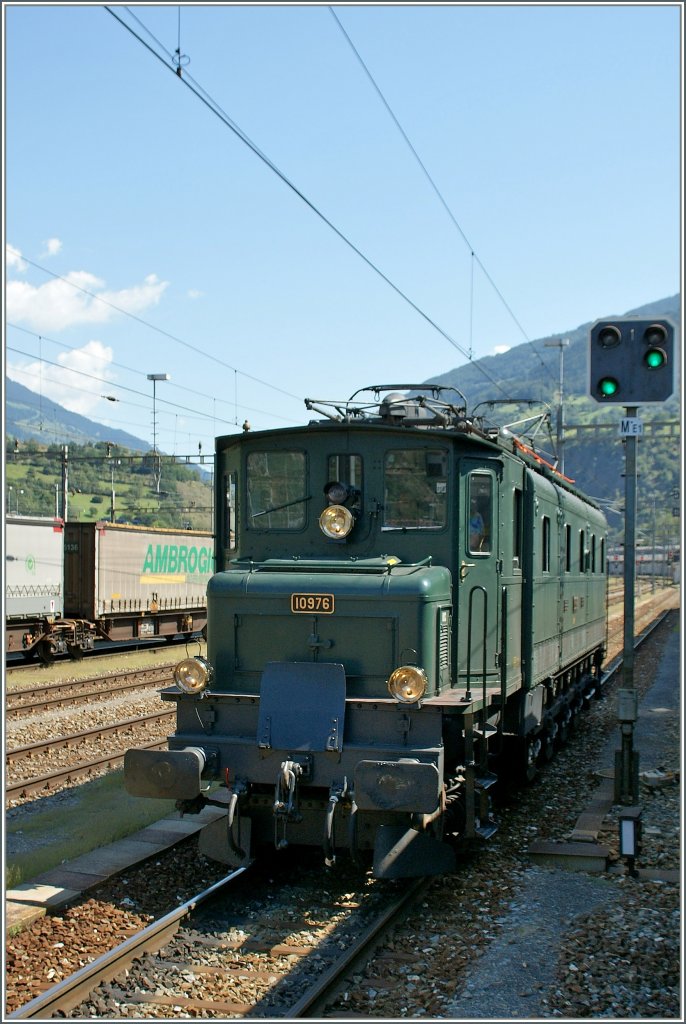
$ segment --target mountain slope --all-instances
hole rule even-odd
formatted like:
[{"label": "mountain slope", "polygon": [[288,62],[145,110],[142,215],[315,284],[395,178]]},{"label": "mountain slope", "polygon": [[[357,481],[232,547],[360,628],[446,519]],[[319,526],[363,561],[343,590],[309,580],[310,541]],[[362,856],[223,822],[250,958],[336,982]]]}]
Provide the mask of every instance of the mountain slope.
[{"label": "mountain slope", "polygon": [[[546,348],[546,342],[557,342],[562,339],[569,339],[569,346],[564,348],[564,397],[582,399],[581,407],[590,412],[602,409],[595,401],[587,397],[588,349],[588,335],[591,324],[587,323],[570,330],[519,345],[502,354],[483,358],[433,377],[432,381],[457,388],[466,396],[470,411],[480,402],[506,397],[541,400],[551,404],[557,401],[556,394],[559,378],[559,348]],[[608,319],[615,315],[635,315],[643,318],[654,317],[671,317],[678,331],[681,321],[681,303],[679,294],[631,310],[624,314],[608,314],[597,319]],[[671,415],[677,415],[679,403],[676,394],[664,408],[669,408]],[[484,371],[499,383],[505,395],[498,391]]]},{"label": "mountain slope", "polygon": [[151,448],[150,444],[124,431],[103,425],[84,416],[71,412],[49,399],[39,395],[10,378],[5,378],[5,434],[22,441],[32,439],[42,444],[85,444],[90,442],[109,441],[118,446],[129,448],[135,451],[145,451]]}]

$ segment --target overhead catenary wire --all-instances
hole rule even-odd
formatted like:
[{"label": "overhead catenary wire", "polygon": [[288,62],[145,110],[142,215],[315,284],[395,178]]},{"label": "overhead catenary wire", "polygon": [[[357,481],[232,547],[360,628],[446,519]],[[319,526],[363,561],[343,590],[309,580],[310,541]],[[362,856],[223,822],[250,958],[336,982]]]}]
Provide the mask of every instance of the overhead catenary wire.
[{"label": "overhead catenary wire", "polygon": [[[42,340],[68,351],[78,351],[78,349],[44,335],[39,335],[35,332],[7,320],[6,326]],[[241,408],[252,413],[256,413],[293,423],[298,421],[261,409],[241,403]],[[207,393],[196,390],[185,385],[181,385],[171,381],[169,386],[177,388],[182,391],[200,398],[204,401],[208,399]],[[213,402],[232,407],[237,408],[237,389],[236,376],[242,372],[232,367],[234,374],[234,393],[235,397],[233,402],[223,399],[213,398]],[[143,371],[114,361],[110,361],[107,365],[141,376]],[[122,388],[126,390],[124,386],[114,381],[105,379],[101,382],[112,388]],[[35,359],[33,355],[16,349],[11,350]],[[72,367],[54,363],[66,371],[72,371]],[[160,404],[167,404],[165,399],[159,399]],[[237,417],[234,417],[234,422],[237,422]],[[140,391],[135,394],[142,394]],[[227,422],[225,419],[220,422]],[[150,325],[153,330],[155,327]],[[291,396],[296,398],[299,396]]]},{"label": "overhead catenary wire", "polygon": [[238,373],[252,381],[298,401],[302,401],[301,397],[237,368],[207,351],[199,348],[121,307],[79,285],[74,282],[28,258],[8,244],[7,249],[30,265],[41,271],[79,291],[150,329],[183,346],[201,356],[208,358],[227,369]]},{"label": "overhead catenary wire", "polygon": [[[182,410],[186,419],[217,421],[213,413],[204,413],[199,410],[194,410],[193,414],[189,414],[187,406],[180,405],[163,398],[157,398],[157,404],[176,409]],[[112,382],[106,378],[99,377],[88,372],[70,367],[66,367],[62,364],[48,359],[43,359],[46,364],[95,381],[100,385],[112,387]],[[121,384],[115,384],[118,389],[143,397],[147,397],[145,393]],[[11,346],[6,346],[6,350],[21,355],[35,358],[32,354]],[[218,422],[229,425],[235,425],[234,421],[220,418]],[[54,382],[69,388],[75,387],[62,381]],[[91,389],[85,393],[92,394]],[[246,405],[241,408],[250,409]]]},{"label": "overhead catenary wire", "polygon": [[470,286],[470,337],[469,358],[472,362],[473,275],[473,263],[477,264],[498,297],[527,342],[531,346],[543,369],[552,377],[549,366],[543,359],[512,310],[475,251],[472,245],[435,182],[387,100],[372,74],[334,10],[330,5],[329,10],[343,35],[385,108],[414,157],[435,194],[470,252],[472,268],[472,280]]},{"label": "overhead catenary wire", "polygon": [[[187,89],[194,95],[227,127],[332,231],[371,269],[430,326],[434,329],[458,351],[471,361],[470,353],[464,348],[401,289],[379,267],[300,190],[246,134],[192,76],[185,72],[177,76]],[[154,36],[127,6],[124,10],[141,25],[162,53],[152,46],[108,4],[104,8],[166,68],[176,74],[173,55]],[[500,383],[477,361],[475,366],[502,394],[506,394]]]}]

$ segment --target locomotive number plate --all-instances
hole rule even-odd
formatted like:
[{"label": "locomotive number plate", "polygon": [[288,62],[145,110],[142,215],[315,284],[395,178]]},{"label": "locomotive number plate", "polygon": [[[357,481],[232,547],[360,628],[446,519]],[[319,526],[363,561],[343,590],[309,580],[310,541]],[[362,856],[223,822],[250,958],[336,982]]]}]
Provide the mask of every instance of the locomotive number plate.
[{"label": "locomotive number plate", "polygon": [[291,596],[291,611],[294,613],[307,613],[334,614],[334,594],[293,593]]}]

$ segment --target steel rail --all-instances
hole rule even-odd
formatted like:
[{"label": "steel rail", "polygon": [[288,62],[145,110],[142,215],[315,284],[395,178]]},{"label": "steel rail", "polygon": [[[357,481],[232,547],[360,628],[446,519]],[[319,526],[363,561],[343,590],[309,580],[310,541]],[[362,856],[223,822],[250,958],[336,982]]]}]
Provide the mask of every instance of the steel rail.
[{"label": "steel rail", "polygon": [[109,980],[128,966],[143,953],[159,950],[178,930],[183,920],[189,916],[194,909],[247,870],[247,866],[242,866],[122,943],[8,1015],[8,1019],[48,1018],[55,1013],[67,1013],[84,1000],[101,982]]},{"label": "steel rail", "polygon": [[[635,632],[635,637],[642,637],[643,632],[650,631],[652,623],[659,624],[669,612],[676,609],[669,607],[664,608],[660,611],[656,611],[654,604],[648,604],[641,607],[637,607],[635,611],[636,624],[648,621],[648,625],[641,631]],[[617,648],[619,637],[621,640],[619,647],[623,649],[623,617],[613,614],[608,619],[608,647]],[[618,627],[614,624],[618,622],[622,624]]]},{"label": "steel rail", "polygon": [[[644,627],[640,632],[635,635],[633,644],[634,650],[637,650],[640,646],[664,621],[674,609],[666,609],[661,612]],[[602,686],[613,680],[623,666],[624,656],[623,652],[615,657],[607,666],[603,671],[601,681]]]},{"label": "steel rail", "polygon": [[53,750],[77,746],[92,740],[115,735],[120,732],[129,732],[137,726],[151,724],[169,718],[175,714],[175,709],[128,718],[117,723],[110,725],[101,726],[71,734],[55,739],[39,741],[24,746],[11,749],[6,751],[6,764],[11,764],[36,754],[43,753]]},{"label": "steel rail", "polygon": [[78,680],[60,681],[39,686],[12,690],[6,693],[7,699],[20,698],[25,696],[36,697],[81,690],[91,687],[96,687],[100,684],[109,684],[124,681],[130,681],[137,677],[143,680],[147,678],[156,680],[159,675],[167,670],[171,673],[172,665],[167,666],[155,666],[145,669],[131,669],[106,675],[97,675]]},{"label": "steel rail", "polygon": [[[90,776],[94,770],[107,767],[113,768],[124,762],[125,752],[108,755],[49,773],[11,785],[5,785],[5,801],[16,799],[46,790],[50,791],[62,783],[74,781],[80,778]],[[160,740],[141,745],[138,749],[161,750],[167,750],[167,740]]]},{"label": "steel rail", "polygon": [[6,709],[5,714],[7,718],[11,717],[15,718],[25,714],[71,704],[76,705],[85,703],[95,698],[110,697],[114,694],[122,693],[133,690],[138,690],[170,681],[168,675],[139,679],[134,682],[116,683],[109,688],[105,688],[56,697],[52,697],[23,704],[14,704]]},{"label": "steel rail", "polygon": [[426,891],[434,877],[423,877],[414,880],[405,891],[395,896],[378,917],[368,925],[351,947],[347,950],[326,970],[321,974],[307,990],[282,1016],[288,1019],[315,1017],[324,1017],[323,1011],[328,1003],[334,998],[342,981],[359,966],[368,961],[372,953],[402,916],[409,912],[414,904]]}]

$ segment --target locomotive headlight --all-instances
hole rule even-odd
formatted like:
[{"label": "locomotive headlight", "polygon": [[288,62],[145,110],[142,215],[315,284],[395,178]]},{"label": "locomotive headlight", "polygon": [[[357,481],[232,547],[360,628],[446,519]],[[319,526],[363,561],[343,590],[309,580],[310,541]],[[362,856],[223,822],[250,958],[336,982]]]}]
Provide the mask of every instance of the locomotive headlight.
[{"label": "locomotive headlight", "polygon": [[354,523],[353,515],[350,510],[341,505],[329,505],[321,514],[319,518],[319,524],[322,531],[325,535],[331,539],[344,539],[350,532]]},{"label": "locomotive headlight", "polygon": [[424,670],[415,666],[401,666],[392,673],[388,680],[388,688],[392,696],[397,700],[403,703],[413,703],[421,699],[427,690],[428,680]]},{"label": "locomotive headlight", "polygon": [[204,657],[198,656],[185,659],[175,666],[173,673],[173,677],[176,684],[185,694],[198,694],[205,690],[213,678],[214,671],[210,663]]}]

